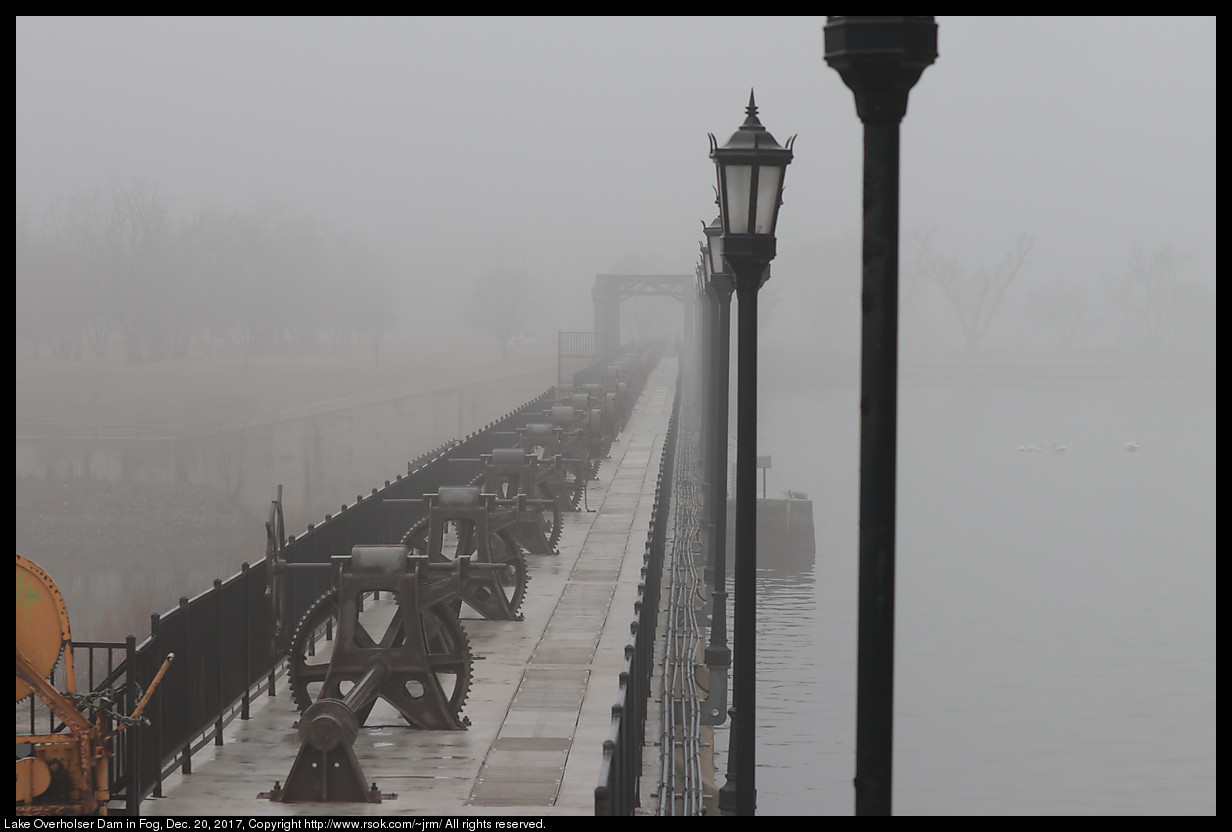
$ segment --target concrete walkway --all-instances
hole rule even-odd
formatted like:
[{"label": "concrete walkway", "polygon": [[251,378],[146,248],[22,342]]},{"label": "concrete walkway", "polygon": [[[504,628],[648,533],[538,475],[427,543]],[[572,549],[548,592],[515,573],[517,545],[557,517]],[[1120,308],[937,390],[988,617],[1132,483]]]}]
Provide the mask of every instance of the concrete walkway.
[{"label": "concrete walkway", "polygon": [[667,356],[653,372],[623,434],[618,437],[587,493],[582,512],[566,515],[558,556],[528,556],[530,578],[521,622],[495,622],[462,616],[474,657],[471,689],[463,713],[472,723],[466,731],[430,732],[410,730],[392,710],[374,710],[353,746],[367,780],[397,797],[378,804],[274,803],[257,795],[284,781],[300,746],[294,726],[298,715],[282,679],[276,698],[261,697],[249,721],[236,720],[226,729],[224,746],[204,748],[193,757],[193,774],[175,775],[164,783],[164,797],[147,799],[140,808],[143,816],[296,815],[592,815],[599,768],[630,631],[663,443],[671,412],[677,372],[676,359]]}]

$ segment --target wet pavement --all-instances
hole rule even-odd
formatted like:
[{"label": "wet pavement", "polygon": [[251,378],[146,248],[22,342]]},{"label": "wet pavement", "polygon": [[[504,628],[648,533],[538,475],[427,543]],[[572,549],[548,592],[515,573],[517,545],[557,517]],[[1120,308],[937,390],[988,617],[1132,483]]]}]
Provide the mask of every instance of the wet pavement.
[{"label": "wet pavement", "polygon": [[380,803],[279,803],[260,796],[285,780],[301,744],[295,726],[298,715],[283,677],[277,684],[277,696],[255,699],[251,719],[233,721],[224,732],[223,746],[208,745],[193,756],[193,773],[175,774],[163,782],[163,797],[144,800],[140,814],[152,816],[355,815],[592,815],[602,754],[630,632],[662,448],[672,408],[677,362],[668,356],[654,369],[622,435],[617,438],[589,488],[580,512],[565,515],[558,556],[527,555],[530,578],[523,607],[524,621],[486,621],[463,609],[462,617],[474,660],[470,690],[463,712],[471,725],[464,731],[419,731],[410,728],[392,708],[379,701],[353,745],[365,778],[387,797]]}]

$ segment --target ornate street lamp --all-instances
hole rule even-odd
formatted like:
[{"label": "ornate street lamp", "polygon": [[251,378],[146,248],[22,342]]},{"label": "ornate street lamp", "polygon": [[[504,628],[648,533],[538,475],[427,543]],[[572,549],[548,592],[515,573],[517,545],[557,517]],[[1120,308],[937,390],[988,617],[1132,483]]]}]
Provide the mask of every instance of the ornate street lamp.
[{"label": "ornate street lamp", "polygon": [[707,262],[708,274],[713,275],[726,274],[727,266],[723,258],[723,242],[721,222],[721,216],[717,216],[709,226],[702,226],[706,241],[702,249],[708,258]]},{"label": "ornate street lamp", "polygon": [[755,102],[751,91],[745,122],[721,148],[710,135],[711,157],[716,164],[720,210],[722,256],[732,276],[739,305],[738,335],[737,444],[733,654],[733,703],[729,758],[735,761],[734,773],[729,765],[728,781],[720,791],[720,807],[739,815],[755,814],[755,732],[756,516],[757,328],[757,292],[768,277],[768,267],[776,252],[775,230],[781,199],[785,168],[791,162],[794,136],[782,147],[758,120]]},{"label": "ornate street lamp", "polygon": [[830,16],[824,30],[825,58],[854,92],[858,116],[864,124],[864,227],[863,252],[859,582],[856,756],[856,815],[891,814],[895,535],[895,501],[899,206],[899,125],[906,111],[909,92],[924,70],[937,58],[937,26],[932,17]]},{"label": "ornate street lamp", "polygon": [[757,108],[751,92],[745,121],[724,146],[718,147],[711,133],[711,157],[716,163],[723,248],[721,252],[737,278],[737,292],[742,275],[760,285],[763,272],[775,255],[775,232],[783,185],[783,174],[792,157],[793,136],[783,148],[757,119]]}]

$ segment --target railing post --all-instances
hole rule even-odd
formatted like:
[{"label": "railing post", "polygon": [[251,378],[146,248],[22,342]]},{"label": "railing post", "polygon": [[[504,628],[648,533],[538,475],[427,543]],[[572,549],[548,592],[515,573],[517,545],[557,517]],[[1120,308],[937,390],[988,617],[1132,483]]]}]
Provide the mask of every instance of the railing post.
[{"label": "railing post", "polygon": [[[271,646],[272,660],[269,666],[268,673],[267,698],[274,698],[276,694],[275,685],[276,672],[279,661],[278,646],[272,639],[272,626],[270,632],[271,638],[270,642]],[[294,586],[298,589],[298,584],[293,583],[288,575],[285,579],[285,586],[289,588]],[[272,586],[270,590],[272,593]]]},{"label": "railing post", "polygon": [[221,579],[215,578],[213,584],[216,597],[217,617],[217,662],[218,674],[217,682],[218,702],[218,713],[215,724],[215,735],[214,742],[215,746],[220,747],[224,744],[223,734],[224,724],[225,696],[225,657],[223,647],[224,612],[222,606]]},{"label": "railing post", "polygon": [[[129,816],[137,816],[139,812],[142,784],[140,773],[141,761],[140,750],[144,732],[142,727],[139,723],[128,726],[124,740],[124,751],[126,783],[125,796],[126,811]],[[129,634],[125,642],[125,660],[126,664],[125,681],[125,704],[124,711],[129,714],[133,713],[139,700],[139,684],[137,680],[137,667],[136,636]]]},{"label": "railing post", "polygon": [[616,727],[612,738],[613,752],[609,781],[610,787],[608,809],[610,815],[618,815],[625,814],[623,785],[624,775],[623,769],[624,761],[624,724],[621,709],[621,703],[619,699],[612,707],[612,722]]},{"label": "railing post", "polygon": [[[186,678],[189,688],[187,697],[189,714],[191,715],[192,691],[196,661],[191,622],[191,618],[188,608],[188,596],[181,596],[179,600],[179,607],[180,613],[184,618],[185,640],[184,650],[187,669]],[[182,750],[181,773],[185,775],[192,775],[192,735],[191,732]]]},{"label": "railing post", "polygon": [[599,785],[596,790],[595,816],[612,816],[611,797],[611,781],[612,777],[615,743],[611,738],[603,740],[603,758],[608,761],[608,782]]},{"label": "railing post", "polygon": [[[154,735],[155,751],[153,755],[155,783],[153,796],[157,798],[163,797],[162,784],[162,756],[164,741],[162,696],[160,691],[153,699],[154,711]],[[161,647],[161,615],[155,612],[151,617],[151,646],[156,652],[152,655],[157,655],[157,649]]]},{"label": "railing post", "polygon": [[251,648],[252,644],[251,621],[251,607],[249,600],[252,593],[250,583],[251,579],[250,566],[247,562],[243,562],[241,568],[241,579],[243,606],[243,629],[244,651],[243,686],[241,698],[241,720],[250,720],[250,695],[252,664]]}]

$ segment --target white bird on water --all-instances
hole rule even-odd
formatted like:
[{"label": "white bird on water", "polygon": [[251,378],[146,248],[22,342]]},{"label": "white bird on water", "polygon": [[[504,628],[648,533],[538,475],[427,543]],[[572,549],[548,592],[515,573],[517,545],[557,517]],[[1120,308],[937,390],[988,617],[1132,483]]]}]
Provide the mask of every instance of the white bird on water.
[{"label": "white bird on water", "polygon": [[1136,452],[1140,449],[1140,445],[1136,442],[1131,441],[1125,443],[1122,447],[1123,450],[1129,452]]}]

